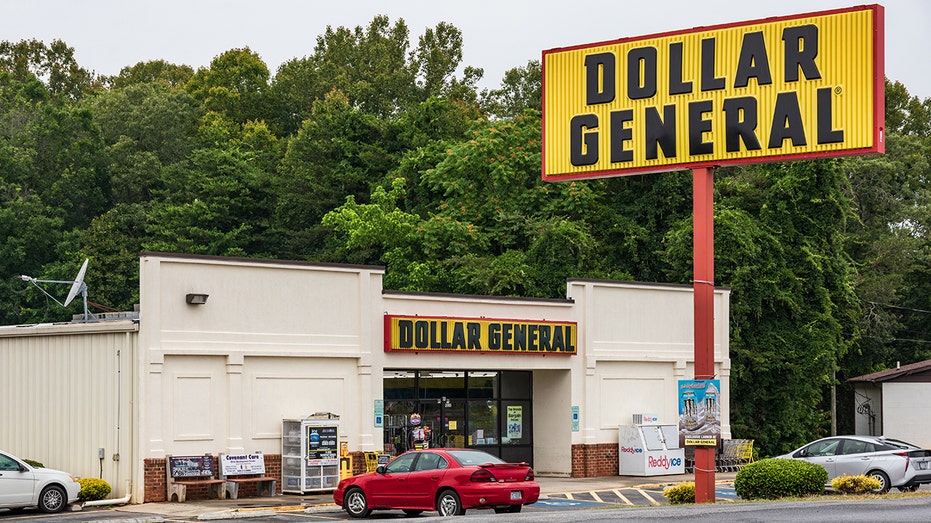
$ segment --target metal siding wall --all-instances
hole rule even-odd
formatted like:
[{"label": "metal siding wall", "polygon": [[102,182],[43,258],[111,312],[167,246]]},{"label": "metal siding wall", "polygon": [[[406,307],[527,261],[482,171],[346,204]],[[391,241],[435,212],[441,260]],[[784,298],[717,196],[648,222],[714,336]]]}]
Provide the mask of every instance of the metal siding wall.
[{"label": "metal siding wall", "polygon": [[[134,458],[132,444],[133,420],[134,366],[138,344],[138,333],[124,329],[117,332],[98,332],[83,334],[72,328],[68,335],[50,335],[46,333],[24,336],[0,336],[0,428],[0,447],[20,457],[39,461],[47,467],[67,471],[78,477],[101,477],[112,485],[114,498],[125,496]],[[98,448],[105,448],[105,460],[98,460]],[[113,460],[117,452],[121,453],[119,462]]]}]

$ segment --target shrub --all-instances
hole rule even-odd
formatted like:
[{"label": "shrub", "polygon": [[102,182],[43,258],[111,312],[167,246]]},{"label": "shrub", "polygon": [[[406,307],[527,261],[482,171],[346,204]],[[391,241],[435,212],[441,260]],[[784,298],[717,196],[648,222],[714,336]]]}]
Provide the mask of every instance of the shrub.
[{"label": "shrub", "polygon": [[79,497],[83,501],[92,501],[104,499],[111,493],[111,487],[108,482],[97,478],[80,478],[76,480],[81,486]]},{"label": "shrub", "polygon": [[786,459],[765,459],[745,465],[738,473],[734,482],[736,494],[743,499],[776,499],[782,497],[798,497],[822,494],[828,478],[827,472],[822,466],[798,460]]},{"label": "shrub", "polygon": [[852,476],[848,475],[843,475],[832,479],[831,484],[833,489],[845,494],[863,494],[880,489],[881,485],[879,481],[874,478],[863,475]]},{"label": "shrub", "polygon": [[35,468],[45,468],[44,464],[40,462],[34,460],[28,459],[23,459],[24,462]]},{"label": "shrub", "polygon": [[695,503],[695,482],[684,482],[673,486],[666,487],[663,491],[664,496],[668,499],[671,504],[682,504]]}]

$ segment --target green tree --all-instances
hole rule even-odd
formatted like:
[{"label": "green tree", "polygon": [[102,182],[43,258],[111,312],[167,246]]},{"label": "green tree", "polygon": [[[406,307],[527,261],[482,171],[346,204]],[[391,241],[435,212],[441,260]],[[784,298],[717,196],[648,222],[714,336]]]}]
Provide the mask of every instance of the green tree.
[{"label": "green tree", "polygon": [[505,74],[500,89],[482,91],[482,106],[492,116],[504,118],[512,118],[517,116],[528,109],[542,112],[542,68],[539,60],[531,60],[525,66],[509,69]]},{"label": "green tree", "polygon": [[270,74],[267,66],[258,55],[247,47],[240,49],[232,49],[214,58],[208,68],[200,68],[187,83],[185,88],[193,97],[203,103],[206,109],[223,114],[233,121],[241,124],[251,120],[265,120],[269,110],[267,94]]},{"label": "green tree", "polygon": [[10,72],[18,81],[27,81],[33,77],[40,79],[47,87],[52,95],[67,100],[78,99],[96,87],[96,82],[90,73],[79,66],[74,58],[74,50],[61,40],[55,39],[48,45],[35,39],[16,42],[0,41],[0,70]]},{"label": "green tree", "polygon": [[138,63],[132,66],[123,67],[118,75],[107,77],[103,79],[110,89],[122,89],[136,84],[159,83],[174,88],[181,88],[194,76],[194,69],[187,65],[172,64],[163,60],[153,60]]}]

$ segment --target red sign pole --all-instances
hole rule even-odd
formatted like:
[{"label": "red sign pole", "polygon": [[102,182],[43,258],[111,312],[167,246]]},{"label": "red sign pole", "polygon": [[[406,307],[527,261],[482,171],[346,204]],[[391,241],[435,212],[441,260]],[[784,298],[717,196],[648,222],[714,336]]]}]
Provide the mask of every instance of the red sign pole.
[{"label": "red sign pole", "polygon": [[[692,170],[693,176],[693,273],[694,317],[694,376],[696,380],[709,380],[714,378],[714,243],[713,220],[713,168],[696,168]],[[695,503],[715,503],[715,447],[697,446],[695,450]]]}]

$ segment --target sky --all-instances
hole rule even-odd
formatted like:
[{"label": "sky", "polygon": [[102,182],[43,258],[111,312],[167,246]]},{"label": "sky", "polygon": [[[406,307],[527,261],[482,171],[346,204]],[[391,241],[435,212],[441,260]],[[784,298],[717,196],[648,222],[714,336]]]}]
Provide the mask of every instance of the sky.
[{"label": "sky", "polygon": [[[443,22],[451,23],[463,33],[463,65],[485,69],[479,88],[498,88],[505,72],[539,58],[544,50],[697,27],[861,5],[853,0],[493,0],[329,0],[0,0],[0,40],[15,41],[34,38],[48,43],[59,38],[73,48],[80,66],[102,75],[111,75],[139,62],[159,59],[196,68],[208,66],[213,58],[231,49],[248,47],[259,55],[273,74],[283,62],[312,54],[318,36],[329,26],[365,27],[378,14],[388,15],[392,24],[402,18],[410,30],[412,48],[425,30]],[[931,99],[931,2],[924,0],[886,0],[878,2],[885,7],[885,76],[903,84],[911,95]]]}]

